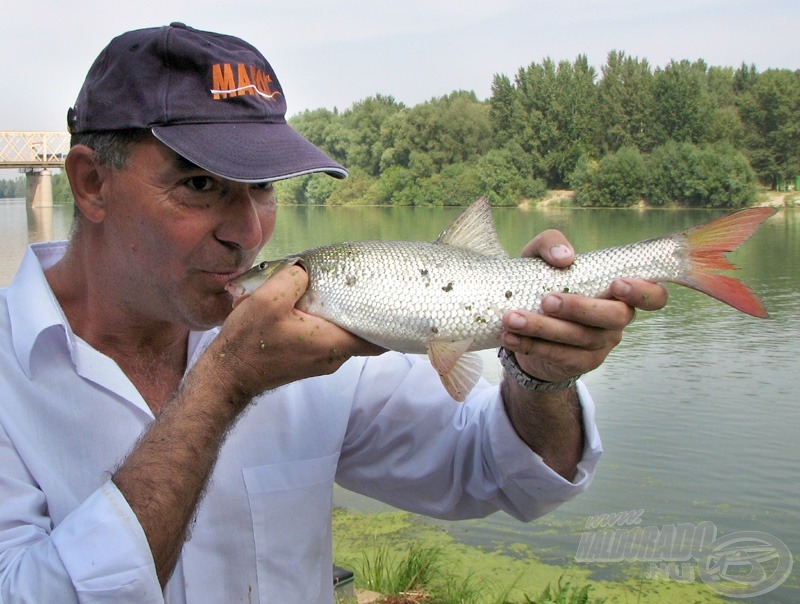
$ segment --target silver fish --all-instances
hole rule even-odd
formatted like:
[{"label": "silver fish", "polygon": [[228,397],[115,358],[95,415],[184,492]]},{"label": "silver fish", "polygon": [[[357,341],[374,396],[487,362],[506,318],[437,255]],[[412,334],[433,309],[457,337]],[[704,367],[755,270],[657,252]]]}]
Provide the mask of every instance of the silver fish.
[{"label": "silver fish", "polygon": [[752,207],[685,230],[632,244],[577,255],[569,268],[554,268],[538,258],[511,258],[501,247],[493,224],[489,201],[482,197],[469,207],[433,242],[397,241],[371,241],[338,243],[315,248],[281,260],[262,262],[228,284],[227,289],[237,303],[283,267],[298,264],[309,273],[309,287],[297,304],[299,310],[324,318],[381,347],[408,353],[427,353],[450,396],[461,402],[479,378],[483,363],[475,351],[498,346],[502,329],[501,316],[510,309],[538,310],[543,297],[550,292],[567,292],[588,296],[605,296],[611,282],[620,277],[633,277],[655,282],[670,281],[698,290],[755,317],[768,316],[760,300],[740,281],[713,271],[735,268],[723,256],[740,245],[776,210]]}]

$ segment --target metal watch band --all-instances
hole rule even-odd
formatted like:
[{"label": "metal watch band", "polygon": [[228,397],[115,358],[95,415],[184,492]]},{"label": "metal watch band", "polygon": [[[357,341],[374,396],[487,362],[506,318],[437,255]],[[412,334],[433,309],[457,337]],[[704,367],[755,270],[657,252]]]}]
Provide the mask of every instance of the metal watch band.
[{"label": "metal watch band", "polygon": [[503,367],[516,382],[525,389],[540,392],[555,392],[565,390],[573,386],[577,380],[579,376],[556,382],[552,382],[544,381],[529,375],[520,367],[513,352],[510,352],[501,346],[498,351],[498,357]]}]

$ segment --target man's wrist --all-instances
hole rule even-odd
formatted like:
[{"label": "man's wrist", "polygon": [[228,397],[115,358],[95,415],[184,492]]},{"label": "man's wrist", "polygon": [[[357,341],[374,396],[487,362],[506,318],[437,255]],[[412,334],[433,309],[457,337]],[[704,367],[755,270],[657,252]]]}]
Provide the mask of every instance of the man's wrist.
[{"label": "man's wrist", "polygon": [[513,352],[509,351],[501,346],[498,351],[498,357],[503,367],[508,374],[518,385],[527,390],[538,392],[559,392],[573,387],[579,376],[575,376],[558,382],[551,382],[539,379],[525,372],[519,365]]}]

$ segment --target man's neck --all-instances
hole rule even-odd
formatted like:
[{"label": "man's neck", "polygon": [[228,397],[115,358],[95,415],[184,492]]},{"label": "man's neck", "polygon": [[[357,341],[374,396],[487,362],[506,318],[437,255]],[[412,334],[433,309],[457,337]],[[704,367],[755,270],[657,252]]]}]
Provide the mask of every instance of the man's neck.
[{"label": "man's neck", "polygon": [[82,266],[68,250],[66,255],[57,263],[45,271],[46,278],[74,333],[100,352],[113,359],[139,391],[156,416],[173,395],[186,369],[189,329],[184,326],[146,320],[139,317],[133,317],[128,310],[111,297],[103,294],[87,275]]}]

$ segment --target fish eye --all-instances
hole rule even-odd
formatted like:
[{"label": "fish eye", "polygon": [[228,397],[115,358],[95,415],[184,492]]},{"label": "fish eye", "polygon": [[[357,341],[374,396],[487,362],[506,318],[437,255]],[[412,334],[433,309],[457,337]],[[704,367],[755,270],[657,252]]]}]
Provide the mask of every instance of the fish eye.
[{"label": "fish eye", "polygon": [[269,264],[269,261],[262,261],[258,266],[259,270],[265,270]]}]

